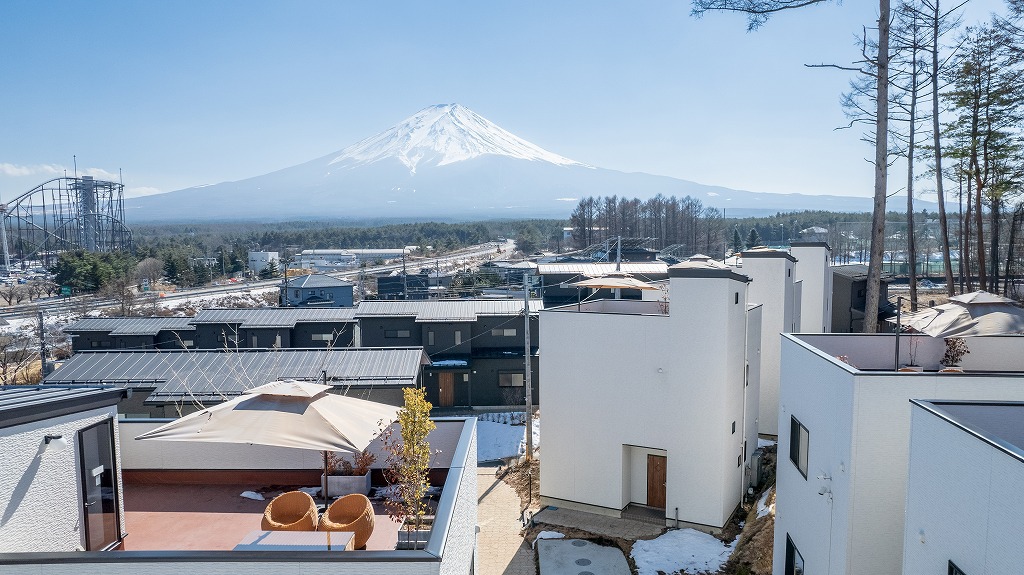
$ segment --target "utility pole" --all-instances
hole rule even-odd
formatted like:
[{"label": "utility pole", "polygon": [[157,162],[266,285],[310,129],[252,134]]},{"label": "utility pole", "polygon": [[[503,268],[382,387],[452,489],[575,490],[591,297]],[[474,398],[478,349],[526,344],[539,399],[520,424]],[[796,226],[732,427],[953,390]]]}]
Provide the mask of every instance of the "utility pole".
[{"label": "utility pole", "polygon": [[529,271],[523,271],[524,305],[525,345],[524,362],[525,368],[524,379],[526,399],[526,440],[527,444],[526,461],[532,463],[534,446],[533,441],[533,425],[532,418],[533,412],[532,387],[531,348],[530,325]]},{"label": "utility pole", "polygon": [[[406,264],[406,255],[403,249],[402,262],[403,291],[403,300],[408,300],[408,284]],[[428,289],[429,287],[429,280],[428,282]]]},{"label": "utility pole", "polygon": [[44,315],[42,310],[38,310],[39,332],[39,352],[41,365],[40,368],[41,377],[45,378],[47,376],[46,363],[45,335],[44,320]]}]

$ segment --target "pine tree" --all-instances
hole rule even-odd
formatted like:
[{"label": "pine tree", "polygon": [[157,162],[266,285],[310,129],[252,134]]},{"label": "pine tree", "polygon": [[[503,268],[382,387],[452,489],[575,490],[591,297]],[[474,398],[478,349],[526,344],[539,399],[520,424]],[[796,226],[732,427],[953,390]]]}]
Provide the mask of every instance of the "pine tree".
[{"label": "pine tree", "polygon": [[762,239],[756,229],[752,227],[747,237],[746,244],[747,249],[751,249],[755,247],[763,245]]},{"label": "pine tree", "polygon": [[734,253],[737,253],[743,250],[744,244],[740,233],[736,227],[734,230],[731,247]]}]

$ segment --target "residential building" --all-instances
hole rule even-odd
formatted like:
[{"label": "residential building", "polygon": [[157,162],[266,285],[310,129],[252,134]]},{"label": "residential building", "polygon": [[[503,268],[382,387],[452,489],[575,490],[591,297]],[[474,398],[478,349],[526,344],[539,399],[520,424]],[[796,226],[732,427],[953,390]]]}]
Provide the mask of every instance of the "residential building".
[{"label": "residential building", "polygon": [[[973,337],[967,341],[971,352],[962,361],[963,373],[938,373],[938,363],[945,349],[941,338],[902,335],[897,359],[895,334],[783,334],[780,394],[776,509],[773,574],[782,575],[799,563],[806,573],[861,575],[902,572],[908,473],[910,463],[911,399],[1024,401],[1024,387],[1020,383],[1024,365],[1024,340],[1018,336]],[[924,367],[925,372],[898,372],[896,365],[912,362]]]},{"label": "residential building", "polygon": [[[859,333],[863,331],[863,324],[866,301],[868,266],[863,264],[832,265],[833,279],[832,316],[831,331],[835,333]],[[894,305],[888,301],[888,284],[892,279],[891,274],[883,272],[881,277],[879,303],[879,320],[895,315],[896,310]]]},{"label": "residential building", "polygon": [[[3,464],[0,468],[0,507],[3,511],[0,523],[0,554],[45,550],[54,552],[97,551],[108,549],[122,539],[126,531],[123,513],[123,489],[118,471],[119,449],[116,405],[126,394],[125,390],[108,386],[0,386],[0,441]],[[2,566],[0,572],[11,573],[12,566]]]},{"label": "residential building", "polygon": [[349,268],[357,265],[356,256],[347,250],[327,249],[313,249],[311,250],[303,250],[296,258],[296,267],[304,269],[312,269],[319,272],[334,271]]},{"label": "residential building", "polygon": [[761,306],[748,304],[748,278],[716,262],[706,260],[680,263],[668,269],[671,301],[595,300],[541,310],[540,329],[545,349],[540,358],[544,384],[539,393],[544,412],[544,468],[540,487],[541,505],[551,505],[613,516],[643,516],[670,526],[687,525],[711,531],[721,530],[738,507],[750,481],[748,463],[757,443],[757,419]]},{"label": "residential building", "polygon": [[113,384],[133,390],[132,396],[119,404],[119,413],[135,418],[176,417],[199,410],[205,405],[232,398],[255,386],[281,379],[324,381],[345,395],[396,405],[403,403],[403,388],[420,386],[421,368],[430,362],[421,348],[342,348],[326,350],[265,350],[211,351],[207,350],[83,352],[74,355],[43,380],[47,384]]},{"label": "residential building", "polygon": [[798,262],[794,273],[796,282],[801,284],[800,323],[797,330],[803,333],[831,333],[832,314],[833,272],[831,268],[831,247],[824,241],[795,241],[791,243],[790,253]]},{"label": "residential building", "polygon": [[801,321],[802,283],[796,281],[797,258],[785,251],[772,249],[756,249],[742,252],[738,271],[751,279],[748,291],[749,301],[762,304],[760,378],[758,432],[763,435],[777,436],[778,395],[780,376],[780,341],[779,334],[797,332]]},{"label": "residential building", "polygon": [[[519,406],[525,404],[525,319],[523,315],[524,304],[523,300],[479,299],[444,299],[424,301],[393,301],[363,300],[354,314],[359,323],[361,345],[372,347],[407,346],[421,346],[432,362],[424,371],[423,382],[429,400],[436,407],[501,406]],[[534,402],[540,399],[538,349],[540,340],[536,312],[544,307],[539,300],[530,300],[531,368]]]},{"label": "residential building", "polygon": [[280,259],[279,252],[273,251],[253,251],[248,253],[248,269],[254,274],[258,274],[269,266],[280,270]]},{"label": "residential building", "polygon": [[943,401],[911,401],[910,459],[907,486],[906,519],[904,534],[903,573],[947,573],[968,574],[1017,572],[1024,563],[1024,549],[1020,544],[1020,519],[1024,512],[1024,501],[1019,494],[1024,481],[1024,402]]},{"label": "residential building", "polygon": [[354,303],[353,289],[354,285],[350,282],[332,277],[325,274],[310,274],[289,278],[282,288],[283,292],[281,300],[284,307],[352,307]]},{"label": "residential building", "polygon": [[[251,550],[258,542],[236,551],[236,546],[259,532],[267,502],[238,497],[243,490],[261,490],[271,496],[283,486],[287,489],[319,484],[322,459],[319,451],[244,444],[138,441],[133,439],[167,421],[116,419],[112,405],[122,390],[44,386],[35,391],[20,387],[14,394],[36,393],[37,399],[7,399],[7,390],[0,391],[0,426],[5,452],[0,497],[5,519],[0,524],[0,573],[15,575],[70,571],[88,575],[172,574],[186,572],[243,575],[289,571],[315,572],[324,571],[342,575],[371,573],[467,575],[475,571],[477,525],[476,422],[475,418],[435,418],[436,428],[427,438],[434,452],[430,470],[431,484],[440,488],[433,525],[422,549],[396,552],[399,525],[391,520],[380,501],[374,502],[374,527],[364,551],[308,544],[296,549]],[[385,486],[381,473],[387,456],[378,440],[367,449],[378,456],[370,473],[374,487]],[[9,414],[19,418],[15,433],[5,427]],[[98,455],[107,457],[100,463],[89,459]]]},{"label": "residential building", "polygon": [[431,298],[430,277],[425,273],[418,274],[407,274],[381,275],[376,277],[378,298],[382,300],[425,300]]},{"label": "residential building", "polygon": [[134,317],[86,318],[70,324],[63,329],[71,338],[73,351],[168,349],[228,349],[233,350],[251,348],[331,348],[357,346],[358,326],[354,308],[318,308],[301,308],[207,309],[199,311],[195,317]]}]

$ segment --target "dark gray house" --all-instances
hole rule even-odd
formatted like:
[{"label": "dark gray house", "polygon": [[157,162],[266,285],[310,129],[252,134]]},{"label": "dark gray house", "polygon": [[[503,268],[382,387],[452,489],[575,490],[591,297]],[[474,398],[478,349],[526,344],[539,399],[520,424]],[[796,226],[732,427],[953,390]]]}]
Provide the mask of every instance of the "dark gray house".
[{"label": "dark gray house", "polygon": [[260,308],[256,309],[203,309],[194,318],[160,317],[89,318],[71,324],[63,330],[71,336],[73,351],[169,349],[317,348],[354,347],[357,328],[354,308]]},{"label": "dark gray house", "polygon": [[328,350],[270,350],[214,351],[176,350],[84,352],[73,356],[44,380],[44,384],[110,384],[131,389],[133,394],[118,405],[118,412],[130,417],[177,417],[238,396],[247,389],[281,379],[322,381],[326,371],[326,381],[340,394],[401,406],[403,399],[402,388],[419,386],[421,369],[430,362],[421,348],[373,349],[360,347]]},{"label": "dark gray house", "polygon": [[[860,264],[832,266],[833,278],[832,329],[833,333],[857,333],[863,330],[864,313],[866,305],[866,292],[868,272],[868,266]],[[892,278],[891,274],[883,272],[881,278],[879,306],[879,320],[889,317],[896,314],[896,308],[888,299],[888,285]]]},{"label": "dark gray house", "polygon": [[[406,346],[421,346],[432,361],[424,370],[423,382],[429,400],[436,407],[497,406],[516,406],[525,404],[525,323],[523,313],[524,304],[521,300],[444,299],[425,301],[362,301],[355,314],[359,322],[361,345],[373,347]],[[539,300],[532,300],[530,312],[531,349],[531,367],[534,403],[539,401],[538,345],[538,312],[543,306]]]},{"label": "dark gray house", "polygon": [[288,307],[352,307],[354,302],[353,295],[353,283],[323,274],[310,274],[293,278],[289,278],[283,292],[281,300],[282,305]]}]

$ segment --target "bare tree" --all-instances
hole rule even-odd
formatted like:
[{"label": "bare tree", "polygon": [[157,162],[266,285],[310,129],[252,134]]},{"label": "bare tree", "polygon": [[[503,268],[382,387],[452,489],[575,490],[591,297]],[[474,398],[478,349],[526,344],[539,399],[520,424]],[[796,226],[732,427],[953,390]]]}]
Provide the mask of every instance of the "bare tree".
[{"label": "bare tree", "polygon": [[39,381],[41,375],[32,369],[33,364],[39,360],[38,352],[30,348],[31,342],[28,338],[13,336],[0,336],[0,383],[7,384],[20,384],[35,383]]},{"label": "bare tree", "polygon": [[[869,333],[877,331],[877,321],[879,304],[881,272],[884,254],[885,220],[885,211],[887,183],[888,100],[889,78],[889,36],[891,20],[890,0],[879,0],[878,37],[875,64],[876,98],[874,176],[874,196],[871,229],[871,244],[865,306],[864,331]],[[693,15],[699,17],[707,11],[723,11],[740,12],[748,15],[748,30],[753,30],[764,24],[773,13],[825,2],[828,0],[693,0]]]}]

